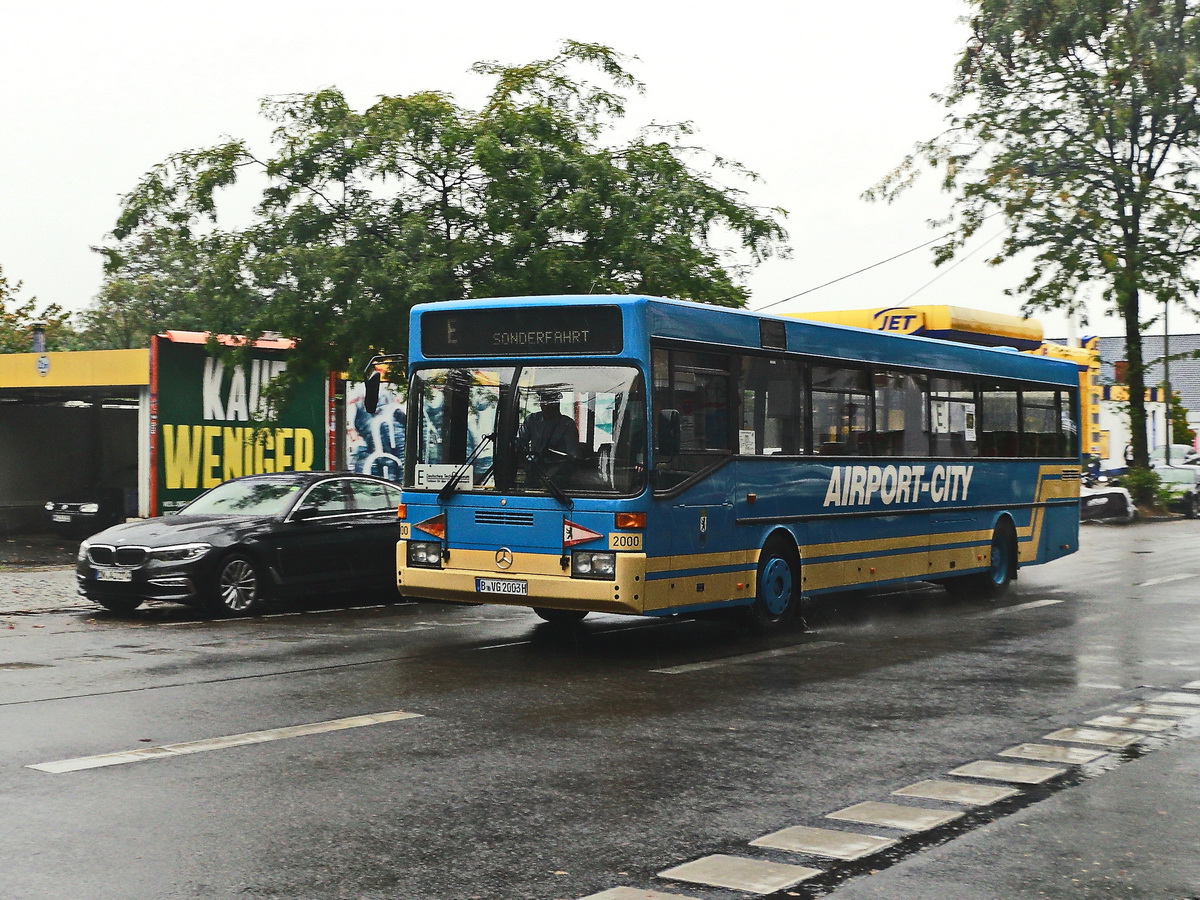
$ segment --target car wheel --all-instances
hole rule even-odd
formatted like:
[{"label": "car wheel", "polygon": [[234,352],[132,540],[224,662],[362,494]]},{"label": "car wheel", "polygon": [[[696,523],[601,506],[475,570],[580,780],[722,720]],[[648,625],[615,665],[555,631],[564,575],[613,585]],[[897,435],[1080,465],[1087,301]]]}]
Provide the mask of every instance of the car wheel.
[{"label": "car wheel", "polygon": [[142,598],[134,597],[106,597],[104,598],[94,598],[97,603],[110,611],[121,614],[127,614],[132,612],[141,606],[143,602]]},{"label": "car wheel", "polygon": [[532,610],[542,619],[552,624],[565,625],[574,624],[580,622],[588,615],[588,611],[536,607]]},{"label": "car wheel", "polygon": [[256,564],[247,556],[235,554],[225,558],[220,564],[212,598],[212,606],[220,612],[244,615],[257,611],[262,601],[262,585]]},{"label": "car wheel", "polygon": [[768,629],[782,626],[794,617],[799,606],[800,582],[799,576],[800,562],[794,549],[787,540],[776,537],[767,541],[760,554],[755,586],[756,590],[754,603],[745,608],[744,617],[753,628]]},{"label": "car wheel", "polygon": [[980,597],[984,599],[995,600],[1005,595],[1010,589],[1017,566],[1017,551],[1015,534],[1010,524],[1006,520],[996,526],[991,540],[989,566],[986,571],[959,577],[946,582],[946,588],[957,595]]}]

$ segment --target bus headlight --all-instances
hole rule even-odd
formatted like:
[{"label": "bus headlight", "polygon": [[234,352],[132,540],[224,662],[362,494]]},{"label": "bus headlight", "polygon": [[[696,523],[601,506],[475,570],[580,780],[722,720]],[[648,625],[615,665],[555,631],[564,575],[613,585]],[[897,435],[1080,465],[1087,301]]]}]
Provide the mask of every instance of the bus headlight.
[{"label": "bus headlight", "polygon": [[572,564],[571,569],[572,577],[589,578],[607,580],[615,580],[616,554],[611,552],[573,551],[571,557]]},{"label": "bus headlight", "polygon": [[409,541],[407,545],[407,557],[409,566],[440,567],[442,558],[442,547],[440,542]]}]

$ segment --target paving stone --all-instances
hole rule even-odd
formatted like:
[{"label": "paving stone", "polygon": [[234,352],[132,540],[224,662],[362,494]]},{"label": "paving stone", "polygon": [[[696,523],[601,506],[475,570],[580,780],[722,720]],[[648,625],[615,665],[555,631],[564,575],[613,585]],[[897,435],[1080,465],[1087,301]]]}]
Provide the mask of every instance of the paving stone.
[{"label": "paving stone", "polygon": [[1038,766],[990,761],[976,761],[951,770],[948,774],[953,775],[989,779],[1021,784],[1039,784],[1066,773],[1069,769],[1063,768]]},{"label": "paving stone", "polygon": [[1121,713],[1130,714],[1184,718],[1200,715],[1200,708],[1175,705],[1167,705],[1151,703],[1140,703],[1132,706],[1122,707],[1117,711]]},{"label": "paving stone", "polygon": [[1085,724],[1093,726],[1129,729],[1148,732],[1157,732],[1169,730],[1179,724],[1177,720],[1137,717],[1138,716],[1104,715],[1087,721]]},{"label": "paving stone", "polygon": [[624,887],[616,887],[579,899],[583,900],[697,900],[695,898],[673,893]]},{"label": "paving stone", "polygon": [[1142,736],[1126,734],[1091,728],[1064,728],[1043,736],[1044,739],[1091,744],[1117,748],[1129,746],[1142,740]]},{"label": "paving stone", "polygon": [[1025,743],[1000,751],[999,756],[1081,765],[1105,756],[1108,751],[1083,748],[1031,743]]},{"label": "paving stone", "polygon": [[925,798],[976,806],[992,804],[1020,793],[1017,789],[957,782],[934,780],[926,780],[892,792],[898,796]]},{"label": "paving stone", "polygon": [[862,803],[828,814],[827,818],[881,826],[908,831],[925,831],[947,823],[961,817],[961,812],[905,806],[871,801]]},{"label": "paving stone", "polygon": [[1158,703],[1200,705],[1200,693],[1193,694],[1178,692],[1168,692],[1148,698],[1151,702]]},{"label": "paving stone", "polygon": [[769,894],[786,888],[819,874],[822,870],[801,866],[776,863],[721,854],[715,854],[660,872],[659,877],[743,891],[756,894]]},{"label": "paving stone", "polygon": [[895,840],[877,836],[802,826],[793,826],[751,841],[751,845],[830,857],[843,860],[854,860],[870,855],[895,844]]}]

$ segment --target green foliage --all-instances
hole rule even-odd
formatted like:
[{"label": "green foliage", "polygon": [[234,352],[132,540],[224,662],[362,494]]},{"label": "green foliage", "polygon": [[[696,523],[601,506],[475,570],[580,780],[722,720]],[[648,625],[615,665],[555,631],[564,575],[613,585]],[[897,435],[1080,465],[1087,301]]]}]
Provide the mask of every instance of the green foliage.
[{"label": "green foliage", "polygon": [[162,228],[138,232],[119,245],[98,249],[105,257],[105,280],[94,302],[78,316],[81,326],[80,345],[90,349],[122,349],[148,346],[150,336],[168,329],[205,330],[209,317],[198,288],[204,279],[204,260],[191,241],[180,238],[173,229]]},{"label": "green foliage", "polygon": [[[479,62],[473,71],[494,81],[491,93],[479,110],[466,109],[437,91],[382,97],[363,113],[351,108],[336,88],[264,101],[263,112],[275,124],[273,156],[260,160],[242,140],[173,156],[146,175],[125,199],[109,254],[125,260],[129,246],[148,240],[190,262],[166,281],[177,288],[168,318],[194,314],[206,329],[247,334],[274,331],[300,338],[300,367],[339,368],[372,349],[406,350],[408,309],[416,303],[525,294],[645,292],[733,306],[744,306],[743,265],[786,250],[780,210],[756,210],[741,192],[718,184],[714,172],[754,179],[743,167],[691,146],[688,126],[648,127],[627,143],[605,144],[624,111],[623,91],[642,90],[617,54],[604,46],[567,42],[556,57],[519,66]],[[236,229],[221,228],[221,191],[249,177],[262,190],[250,224]],[[151,285],[135,281],[101,300],[136,308],[161,277],[150,267]],[[600,71],[601,87],[577,76],[581,67]]]},{"label": "green foliage", "polygon": [[1168,494],[1162,489],[1160,475],[1152,469],[1138,466],[1131,466],[1120,478],[1118,483],[1129,491],[1135,502],[1140,507],[1156,507],[1165,508],[1168,500]]},{"label": "green foliage", "polygon": [[10,283],[0,267],[0,353],[32,352],[33,334],[33,325],[39,321],[45,325],[46,350],[51,351],[74,349],[76,337],[70,323],[70,315],[57,304],[50,304],[38,311],[35,297],[22,301],[19,296],[22,282]]},{"label": "green foliage", "polygon": [[971,35],[948,92],[939,98],[950,110],[946,132],[918,146],[918,150],[866,196],[890,201],[911,183],[922,163],[941,171],[942,187],[956,197],[950,238],[934,251],[938,263],[951,259],[993,214],[1003,215],[1009,233],[993,264],[1019,255],[1033,264],[1030,275],[1010,293],[1023,297],[1026,312],[1062,308],[1076,313],[1088,285],[1101,288],[1110,313],[1123,319],[1127,349],[1134,453],[1139,465],[1147,462],[1141,333],[1164,303],[1181,303],[1200,287],[1189,266],[1200,244],[1200,14],[1196,0],[971,0]]},{"label": "green foliage", "polygon": [[1196,437],[1196,431],[1188,426],[1188,410],[1183,406],[1180,394],[1172,390],[1171,397],[1171,426],[1172,434],[1171,443],[1193,445]]}]

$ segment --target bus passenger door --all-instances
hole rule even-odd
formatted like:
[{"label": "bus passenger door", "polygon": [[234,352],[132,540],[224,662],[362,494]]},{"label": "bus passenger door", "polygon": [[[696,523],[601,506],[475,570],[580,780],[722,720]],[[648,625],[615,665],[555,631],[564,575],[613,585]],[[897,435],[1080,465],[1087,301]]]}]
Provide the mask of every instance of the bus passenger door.
[{"label": "bus passenger door", "polygon": [[691,606],[718,602],[730,598],[723,589],[725,580],[716,569],[728,568],[735,529],[730,491],[731,485],[731,467],[727,466],[714,473],[678,498],[664,510],[669,538],[671,585],[667,592],[670,606]]}]

